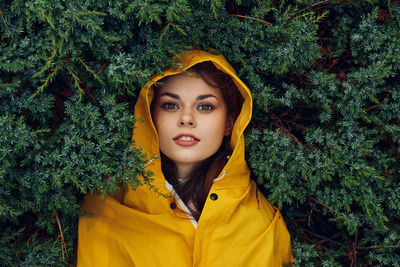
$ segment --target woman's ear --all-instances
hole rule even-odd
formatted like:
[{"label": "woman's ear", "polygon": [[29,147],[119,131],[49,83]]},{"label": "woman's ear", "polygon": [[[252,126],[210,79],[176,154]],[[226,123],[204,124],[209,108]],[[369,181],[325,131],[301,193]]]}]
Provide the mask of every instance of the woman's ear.
[{"label": "woman's ear", "polygon": [[233,120],[232,116],[227,116],[225,131],[224,135],[227,136],[229,136],[232,132],[234,124],[234,120]]}]

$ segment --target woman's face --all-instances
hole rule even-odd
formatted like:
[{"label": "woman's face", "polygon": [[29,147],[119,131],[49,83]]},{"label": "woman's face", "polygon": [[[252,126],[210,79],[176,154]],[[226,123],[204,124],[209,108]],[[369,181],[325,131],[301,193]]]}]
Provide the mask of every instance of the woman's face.
[{"label": "woman's face", "polygon": [[218,150],[222,143],[223,137],[231,134],[233,124],[233,120],[227,113],[226,105],[219,89],[211,87],[202,79],[195,74],[187,73],[184,73],[168,78],[164,85],[159,89],[158,96],[153,107],[153,118],[159,137],[159,144],[161,152],[169,158],[174,161],[178,169],[179,178],[185,178],[195,166],[198,163],[211,156]]}]

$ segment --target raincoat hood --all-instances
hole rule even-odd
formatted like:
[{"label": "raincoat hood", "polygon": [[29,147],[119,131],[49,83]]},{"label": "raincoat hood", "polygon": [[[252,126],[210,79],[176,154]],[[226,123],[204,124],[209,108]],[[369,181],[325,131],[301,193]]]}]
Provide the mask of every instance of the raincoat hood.
[{"label": "raincoat hood", "polygon": [[[176,58],[177,69],[173,70],[170,69],[161,74],[155,75],[145,86],[140,93],[138,101],[135,107],[135,117],[143,119],[143,122],[137,122],[134,129],[133,138],[137,145],[141,147],[145,153],[151,157],[151,162],[155,164],[152,169],[154,177],[161,178],[154,181],[159,188],[163,188],[165,185],[161,168],[159,145],[157,133],[151,115],[150,106],[153,96],[152,86],[162,78],[184,72],[196,64],[207,61],[211,61],[216,68],[223,71],[231,77],[242,96],[244,100],[242,110],[237,118],[232,131],[230,144],[233,152],[228,162],[222,171],[220,177],[215,179],[215,186],[219,188],[224,188],[245,186],[249,181],[242,177],[248,177],[249,171],[246,164],[244,154],[244,140],[243,133],[251,118],[252,108],[252,101],[251,94],[248,88],[238,77],[235,71],[232,67],[222,55],[213,54],[198,50],[189,50],[181,53],[178,60]],[[221,176],[229,172],[230,176],[229,180],[221,179]]]},{"label": "raincoat hood", "polygon": [[[168,70],[156,75],[142,88],[135,107],[135,117],[143,120],[136,122],[133,137],[136,146],[141,147],[149,159],[145,167],[153,173],[153,179],[150,187],[146,185],[110,196],[103,201],[99,195],[87,195],[83,208],[91,212],[93,217],[80,217],[78,239],[78,266],[246,266],[280,266],[284,263],[291,263],[293,259],[291,252],[290,238],[280,212],[270,204],[258,190],[254,181],[250,180],[250,172],[245,160],[243,133],[251,118],[252,106],[251,93],[247,87],[238,77],[232,67],[222,55],[196,50],[189,50],[183,52],[174,59],[177,68]],[[232,155],[219,175],[215,177],[198,222],[190,216],[189,211],[162,174],[158,137],[151,115],[150,107],[153,96],[152,86],[164,77],[181,73],[193,66],[204,61],[211,61],[214,66],[230,76],[244,99],[242,108],[233,128],[230,141]],[[172,200],[177,199],[178,205]]]}]

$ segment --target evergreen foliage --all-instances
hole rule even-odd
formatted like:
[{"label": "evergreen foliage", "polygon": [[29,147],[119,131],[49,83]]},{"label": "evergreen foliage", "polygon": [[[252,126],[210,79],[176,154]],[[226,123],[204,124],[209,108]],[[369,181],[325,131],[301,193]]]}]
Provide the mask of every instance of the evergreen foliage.
[{"label": "evergreen foliage", "polygon": [[400,55],[400,1],[333,1],[211,0],[135,0],[96,1],[28,0],[4,0],[0,4],[0,266],[65,266],[75,261],[77,222],[84,193],[99,191],[105,195],[114,192],[120,187],[151,186],[151,175],[144,167],[149,158],[138,149],[132,149],[131,134],[134,124],[133,107],[140,89],[152,75],[172,65],[170,57],[187,48],[195,47],[206,50],[211,47],[224,54],[253,93],[255,103],[253,120],[246,131],[247,159],[257,181],[270,201],[281,208],[292,237],[295,266],[400,266]]}]

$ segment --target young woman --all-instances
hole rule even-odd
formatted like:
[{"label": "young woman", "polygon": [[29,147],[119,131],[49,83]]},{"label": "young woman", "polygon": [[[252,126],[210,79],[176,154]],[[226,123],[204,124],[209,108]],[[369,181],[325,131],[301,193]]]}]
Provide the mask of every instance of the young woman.
[{"label": "young woman", "polygon": [[[159,189],[159,193],[145,186],[107,197],[103,202],[99,195],[87,195],[84,208],[95,215],[91,217],[81,217],[79,224],[78,249],[78,266],[278,266],[292,262],[290,238],[280,212],[269,204],[249,177],[250,173],[245,161],[243,131],[251,119],[252,102],[250,92],[222,55],[215,55],[196,50],[182,52],[177,70],[166,70],[163,75],[156,75],[142,90],[135,108],[135,116],[145,120],[136,124],[133,139],[151,159],[146,167],[154,173],[153,185]],[[160,192],[170,197],[161,196]]]}]

